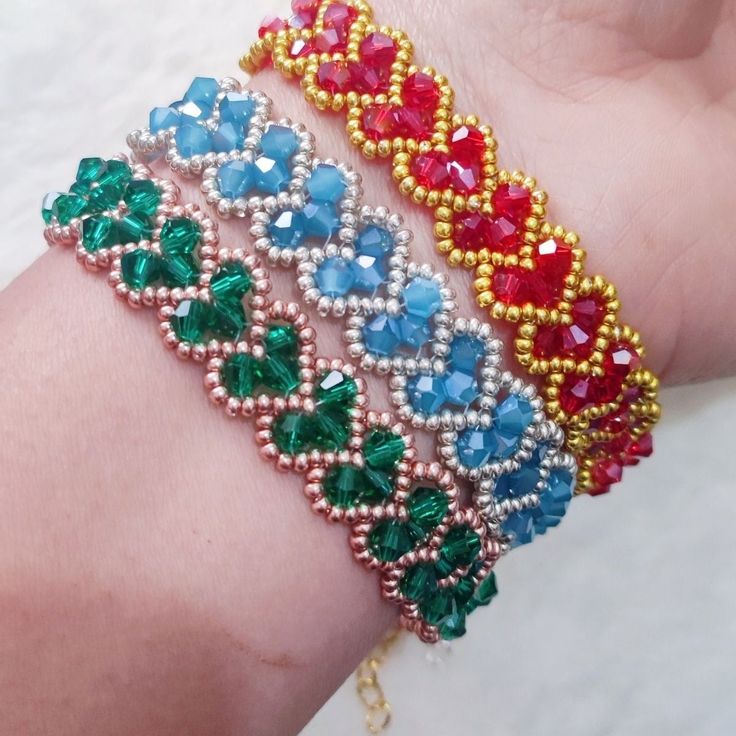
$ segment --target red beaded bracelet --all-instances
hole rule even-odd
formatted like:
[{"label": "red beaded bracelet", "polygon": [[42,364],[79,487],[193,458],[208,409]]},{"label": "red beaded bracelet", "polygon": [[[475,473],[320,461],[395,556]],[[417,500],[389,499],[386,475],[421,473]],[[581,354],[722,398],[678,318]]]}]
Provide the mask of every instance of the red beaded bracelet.
[{"label": "red beaded bracelet", "polygon": [[600,495],[621,479],[623,468],[652,453],[651,428],[661,414],[657,400],[658,378],[641,364],[644,353],[638,332],[618,320],[619,303],[614,286],[603,277],[584,274],[585,255],[576,234],[546,220],[547,196],[530,176],[496,167],[496,143],[491,128],[474,115],[461,116],[454,111],[454,93],[446,78],[429,67],[420,68],[413,64],[414,47],[404,32],[374,24],[371,6],[362,0],[292,0],[293,16],[287,20],[271,19],[260,28],[259,39],[239,63],[250,74],[270,63],[285,76],[300,78],[306,98],[321,110],[346,111],[348,137],[367,157],[390,160],[394,179],[402,193],[434,212],[437,247],[451,265],[474,269],[478,304],[495,318],[516,324],[515,356],[530,374],[543,377],[546,413],[565,428],[568,448],[575,454],[579,467],[577,492]]}]

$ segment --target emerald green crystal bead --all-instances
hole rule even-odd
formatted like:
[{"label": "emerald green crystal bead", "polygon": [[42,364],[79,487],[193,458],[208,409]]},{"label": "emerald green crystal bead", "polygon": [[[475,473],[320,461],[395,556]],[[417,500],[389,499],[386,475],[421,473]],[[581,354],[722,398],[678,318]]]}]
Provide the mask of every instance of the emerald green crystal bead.
[{"label": "emerald green crystal bead", "polygon": [[315,393],[315,398],[319,407],[346,411],[351,407],[358,393],[357,385],[354,379],[337,370],[333,370],[318,378]]},{"label": "emerald green crystal bead", "polygon": [[165,285],[171,288],[191,286],[197,283],[199,275],[199,271],[193,260],[190,256],[183,256],[181,257],[171,257],[163,258],[161,262],[161,274]]},{"label": "emerald green crystal bead", "polygon": [[150,240],[152,233],[152,228],[148,220],[141,217],[136,214],[130,213],[123,216],[118,222],[118,229],[121,243],[137,243],[143,240]]},{"label": "emerald green crystal bead", "polygon": [[480,584],[472,596],[465,605],[466,612],[470,613],[480,606],[487,606],[498,593],[497,582],[495,573],[491,572]]},{"label": "emerald green crystal bead", "polygon": [[55,215],[61,225],[68,225],[71,220],[80,216],[85,212],[87,205],[86,200],[75,194],[60,194],[53,202],[51,209],[52,214]]},{"label": "emerald green crystal bead", "polygon": [[310,447],[310,441],[314,441],[314,427],[310,416],[298,413],[285,413],[276,418],[272,427],[272,436],[278,448],[283,452],[294,455],[304,452]]},{"label": "emerald green crystal bead", "polygon": [[337,450],[343,447],[349,438],[350,434],[349,429],[349,422],[342,413],[320,410],[313,415],[313,423],[316,434],[316,442],[319,449],[332,451]]},{"label": "emerald green crystal bead", "polygon": [[476,558],[481,548],[481,541],[479,536],[472,530],[465,526],[460,526],[450,529],[441,548],[441,556],[448,563],[454,567],[470,565]]},{"label": "emerald green crystal bead", "polygon": [[349,508],[358,505],[363,499],[363,490],[365,486],[365,479],[361,470],[349,465],[342,465],[331,468],[325,477],[322,484],[324,495],[333,506],[344,508]]},{"label": "emerald green crystal bead", "polygon": [[274,325],[269,328],[264,341],[267,352],[271,355],[275,353],[296,355],[297,349],[297,337],[295,329],[290,325]]},{"label": "emerald green crystal bead", "polygon": [[461,608],[465,607],[472,597],[475,590],[475,585],[472,577],[468,576],[460,579],[454,588],[455,599],[459,607]]},{"label": "emerald green crystal bead", "polygon": [[43,220],[46,225],[50,224],[54,215],[53,209],[53,205],[56,199],[61,195],[57,192],[50,192],[45,195],[42,201],[42,205],[41,212]]},{"label": "emerald green crystal bead", "polygon": [[438,578],[443,579],[450,575],[456,567],[443,557],[441,557],[435,565],[435,568]]},{"label": "emerald green crystal bead", "polygon": [[399,436],[388,430],[372,430],[365,438],[363,449],[366,462],[371,468],[386,471],[392,471],[403,456],[405,448],[404,440]]},{"label": "emerald green crystal bead", "polygon": [[441,491],[435,488],[420,487],[414,490],[405,504],[409,513],[412,525],[418,527],[423,536],[439,524],[447,513],[449,506],[447,496]]},{"label": "emerald green crystal bead", "polygon": [[107,170],[107,162],[101,158],[95,157],[91,157],[82,159],[79,164],[76,176],[76,182],[82,185],[88,185],[93,182],[97,181],[100,176]]},{"label": "emerald green crystal bead", "polygon": [[419,604],[419,609],[422,615],[429,624],[437,626],[439,625],[456,610],[456,603],[452,589],[448,588],[437,588],[437,590],[426,596]]},{"label": "emerald green crystal bead", "polygon": [[141,217],[153,217],[157,211],[161,196],[159,191],[154,182],[147,180],[133,180],[128,183],[123,196],[123,200],[130,211]]},{"label": "emerald green crystal bead", "polygon": [[270,353],[263,362],[261,370],[261,377],[263,385],[279,394],[286,395],[290,395],[299,386],[299,369],[296,357],[282,357],[277,353],[272,355]]},{"label": "emerald green crystal bead", "polygon": [[429,564],[417,564],[407,570],[399,586],[403,596],[415,601],[420,601],[434,592],[437,588],[437,576],[433,565]]},{"label": "emerald green crystal bead", "polygon": [[91,213],[100,213],[104,211],[113,210],[117,208],[122,197],[122,187],[119,185],[101,185],[91,189],[88,198],[88,203],[87,210]]},{"label": "emerald green crystal bead", "polygon": [[381,471],[374,470],[367,466],[364,470],[364,475],[371,492],[370,494],[371,502],[381,502],[389,499],[393,492],[393,477]]},{"label": "emerald green crystal bead", "polygon": [[221,375],[223,383],[230,395],[242,398],[252,396],[255,387],[259,380],[259,362],[251,356],[246,354],[237,354],[227,359],[221,371]]},{"label": "emerald green crystal bead", "polygon": [[168,256],[184,256],[190,254],[195,248],[200,240],[201,234],[198,224],[191,220],[186,218],[176,218],[167,220],[162,227],[159,237],[163,253]]},{"label": "emerald green crystal bead", "polygon": [[122,277],[126,284],[132,288],[138,290],[142,289],[149,285],[158,279],[160,274],[160,266],[158,257],[150,251],[138,249],[133,251],[126,253],[121,257],[121,269]]},{"label": "emerald green crystal bead", "polygon": [[212,277],[210,284],[210,288],[216,299],[226,299],[234,301],[240,301],[252,286],[252,281],[250,276],[241,263],[237,262],[233,262],[225,265]]},{"label": "emerald green crystal bead", "polygon": [[69,188],[69,192],[83,197],[86,199],[88,195],[90,190],[90,186],[86,184],[81,184],[75,181]]},{"label": "emerald green crystal bead", "polygon": [[456,639],[466,634],[466,613],[461,610],[457,610],[443,620],[439,627],[439,633],[442,639],[448,641]]},{"label": "emerald green crystal bead", "polygon": [[129,166],[125,162],[117,160],[109,160],[105,162],[105,170],[95,179],[100,186],[110,186],[118,188],[122,192],[125,186],[132,178],[132,172]]},{"label": "emerald green crystal bead", "polygon": [[236,341],[241,335],[247,324],[247,319],[242,304],[238,301],[218,300],[210,307],[211,315],[211,327],[216,336],[222,339]]},{"label": "emerald green crystal bead", "polygon": [[194,300],[184,300],[177,307],[170,319],[172,328],[180,340],[193,343],[202,341],[209,325],[209,312],[207,306],[201,302]]},{"label": "emerald green crystal bead", "polygon": [[397,520],[387,520],[378,523],[369,535],[368,543],[371,553],[379,560],[385,562],[392,562],[397,560],[412,549],[412,542],[406,526]]},{"label": "emerald green crystal bead", "polygon": [[82,235],[82,241],[86,250],[92,253],[104,248],[112,247],[120,242],[118,231],[117,224],[110,216],[96,215],[83,220]]}]

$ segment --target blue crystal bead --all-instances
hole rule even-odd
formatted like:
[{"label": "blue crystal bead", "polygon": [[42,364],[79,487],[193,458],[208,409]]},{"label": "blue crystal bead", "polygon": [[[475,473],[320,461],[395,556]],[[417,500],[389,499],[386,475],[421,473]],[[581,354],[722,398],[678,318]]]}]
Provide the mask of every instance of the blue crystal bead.
[{"label": "blue crystal bead", "polygon": [[178,108],[182,121],[191,122],[202,122],[206,120],[210,117],[212,111],[211,107],[191,101],[183,102]]},{"label": "blue crystal bead", "polygon": [[305,225],[302,213],[291,211],[284,211],[279,214],[276,220],[269,225],[269,232],[275,244],[282,247],[295,248],[301,244],[305,236]]},{"label": "blue crystal bead", "polygon": [[404,290],[404,300],[405,308],[408,314],[425,319],[427,319],[437,312],[441,305],[440,287],[434,280],[421,277],[416,277],[410,281]]},{"label": "blue crystal bead", "polygon": [[212,135],[213,147],[216,152],[223,152],[225,153],[242,148],[244,140],[244,135],[242,127],[230,122],[226,122],[219,125]]},{"label": "blue crystal bead", "polygon": [[335,205],[328,202],[309,202],[304,205],[303,212],[304,219],[306,226],[306,233],[310,236],[327,239],[339,230],[340,226],[340,220]]},{"label": "blue crystal bead", "polygon": [[451,370],[445,374],[443,381],[448,401],[455,406],[462,408],[466,408],[478,398],[479,392],[477,379],[474,375],[460,370]]},{"label": "blue crystal bead", "polygon": [[298,145],[298,139],[296,134],[290,127],[275,125],[271,125],[262,136],[261,141],[261,149],[266,156],[272,158],[284,161],[288,160],[297,151]]},{"label": "blue crystal bead", "polygon": [[567,469],[555,469],[550,473],[546,489],[540,496],[540,503],[537,511],[539,512],[536,519],[537,531],[542,534],[546,528],[557,526],[565,514],[573,496],[574,479],[572,474]]},{"label": "blue crystal bead", "polygon": [[468,428],[459,433],[456,443],[456,449],[460,462],[467,467],[472,468],[478,468],[488,463],[496,451],[497,445],[494,435],[491,430],[485,430],[478,428]]},{"label": "blue crystal bead", "polygon": [[219,91],[219,86],[217,80],[207,77],[195,77],[183,97],[183,103],[195,103],[201,110],[207,110],[207,116],[211,113],[217,95]]},{"label": "blue crystal bead", "polygon": [[393,354],[401,342],[398,332],[396,319],[385,314],[379,314],[370,322],[365,325],[362,330],[364,343],[369,351],[378,355],[385,356],[389,356]]},{"label": "blue crystal bead", "polygon": [[446,400],[445,386],[443,380],[439,377],[423,375],[419,375],[410,379],[407,383],[407,391],[411,404],[415,410],[427,414],[435,414],[440,412]]},{"label": "blue crystal bead", "polygon": [[386,229],[373,225],[369,225],[362,230],[358,235],[356,239],[356,251],[359,253],[365,253],[377,256],[380,254],[389,254],[393,249],[393,239],[390,233]]},{"label": "blue crystal bead", "polygon": [[523,463],[519,469],[511,473],[505,473],[498,478],[493,492],[496,499],[501,500],[512,497],[521,497],[534,491],[540,477],[539,466],[547,451],[547,445],[538,445],[529,461]]},{"label": "blue crystal bead", "polygon": [[354,284],[354,276],[351,268],[351,264],[339,257],[333,257],[325,260],[320,266],[315,274],[315,280],[319,289],[324,295],[335,298],[345,296]]},{"label": "blue crystal bead", "polygon": [[449,361],[454,369],[475,374],[478,364],[485,356],[485,350],[482,342],[477,338],[467,335],[459,335],[453,338],[450,346]]},{"label": "blue crystal bead", "polygon": [[431,332],[429,324],[423,319],[419,319],[411,315],[406,315],[396,320],[396,326],[401,343],[408,347],[418,350],[422,348],[431,338]]},{"label": "blue crystal bead", "polygon": [[346,185],[337,167],[325,164],[319,164],[314,170],[306,184],[306,189],[311,198],[318,201],[323,202],[337,203],[345,193]]},{"label": "blue crystal bead", "polygon": [[510,514],[502,524],[502,528],[503,532],[511,537],[511,546],[515,548],[521,545],[530,543],[534,539],[536,532],[534,517],[534,509],[528,509]]},{"label": "blue crystal bead", "polygon": [[156,133],[178,125],[180,120],[180,115],[178,111],[171,107],[156,107],[149,113],[149,129],[152,133]]},{"label": "blue crystal bead", "polygon": [[382,257],[370,254],[360,252],[351,263],[352,270],[355,277],[354,289],[372,294],[385,282],[387,275],[385,265]]},{"label": "blue crystal bead", "polygon": [[237,124],[242,128],[247,125],[255,110],[255,102],[250,96],[234,92],[228,92],[219,103],[220,121]]},{"label": "blue crystal bead", "polygon": [[256,172],[256,185],[258,189],[266,193],[272,194],[276,194],[285,189],[289,182],[290,178],[290,174],[287,165],[282,161],[264,156],[260,156],[255,162]]},{"label": "blue crystal bead", "polygon": [[503,435],[519,437],[527,428],[532,423],[534,416],[534,411],[529,401],[515,394],[511,394],[500,404],[496,408],[494,412],[494,430]]},{"label": "blue crystal bead", "polygon": [[235,160],[224,163],[218,170],[217,175],[218,183],[221,193],[226,197],[233,199],[242,196],[254,187],[255,181],[255,174],[253,165],[247,162],[239,160]]},{"label": "blue crystal bead", "polygon": [[204,155],[211,152],[213,148],[211,132],[204,126],[193,122],[184,121],[176,131],[175,136],[175,142],[180,154],[186,158],[190,158],[196,155]]}]

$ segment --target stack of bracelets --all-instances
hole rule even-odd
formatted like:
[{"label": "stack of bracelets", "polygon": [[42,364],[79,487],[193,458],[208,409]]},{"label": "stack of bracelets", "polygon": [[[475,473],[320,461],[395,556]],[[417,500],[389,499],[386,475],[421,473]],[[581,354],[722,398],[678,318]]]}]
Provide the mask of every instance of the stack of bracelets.
[{"label": "stack of bracelets", "polygon": [[[132,307],[155,310],[164,344],[180,357],[202,364],[208,397],[231,417],[253,420],[262,455],[279,469],[302,475],[305,496],[316,514],[347,526],[355,559],[379,574],[382,596],[399,606],[402,625],[429,643],[464,635],[467,615],[496,595],[495,563],[502,554],[559,524],[574,493],[601,494],[620,478],[622,467],[652,453],[649,429],[659,415],[656,378],[640,365],[643,352],[637,332],[619,322],[615,289],[603,277],[584,275],[584,254],[575,235],[545,221],[546,196],[527,175],[497,170],[491,128],[452,112],[452,90],[442,75],[412,65],[412,45],[402,32],[374,25],[366,2],[294,1],[290,20],[268,20],[242,66],[251,73],[268,62],[286,75],[301,78],[306,97],[320,109],[347,110],[349,139],[368,157],[390,159],[399,190],[434,214],[438,246],[450,265],[474,268],[480,315],[460,315],[446,275],[412,259],[412,237],[397,214],[363,203],[360,176],[343,163],[316,158],[314,136],[288,119],[272,121],[270,99],[231,80],[196,77],[180,101],[151,110],[148,126],[127,136],[132,155],[82,159],[69,192],[48,194],[43,205],[47,243],[74,246],[79,261],[91,271],[104,271],[117,296]],[[317,356],[315,330],[298,304],[272,298],[270,278],[261,264],[292,270],[303,300],[322,318],[340,322],[348,359]],[[198,206],[183,202],[175,182],[155,176],[149,164],[162,157],[176,176],[198,179],[213,214],[246,222],[254,251],[221,245],[216,222]],[[515,358],[532,376],[542,376],[543,390],[501,368],[502,344],[483,315],[518,323]],[[385,377],[393,412],[372,410],[361,370]],[[421,459],[409,429],[432,434],[437,457]]]}]

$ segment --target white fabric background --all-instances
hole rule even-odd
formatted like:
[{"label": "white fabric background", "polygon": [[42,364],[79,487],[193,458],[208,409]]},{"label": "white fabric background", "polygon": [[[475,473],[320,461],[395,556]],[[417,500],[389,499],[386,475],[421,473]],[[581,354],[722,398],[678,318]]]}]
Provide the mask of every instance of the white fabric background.
[{"label": "white fabric background", "polygon": [[[736,549],[733,530],[736,379],[664,392],[665,419],[657,433],[657,454],[608,497],[574,502],[563,529],[515,553],[498,567],[502,593],[490,607],[474,615],[468,636],[449,647],[429,649],[405,638],[382,675],[396,714],[390,733],[396,736],[488,733],[497,736],[581,736],[689,734],[721,736],[736,733],[736,586],[733,577]],[[283,8],[286,3],[266,0],[187,2],[168,0],[126,2],[35,0],[12,3],[5,0],[0,17],[0,154],[3,236],[0,242],[0,288],[44,250],[39,209],[42,193],[69,182],[81,155],[110,154],[122,148],[127,131],[145,122],[149,108],[178,94],[195,74],[237,75],[236,61],[266,11]],[[351,678],[303,732],[308,736],[362,733],[361,712]]]}]

